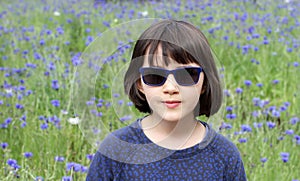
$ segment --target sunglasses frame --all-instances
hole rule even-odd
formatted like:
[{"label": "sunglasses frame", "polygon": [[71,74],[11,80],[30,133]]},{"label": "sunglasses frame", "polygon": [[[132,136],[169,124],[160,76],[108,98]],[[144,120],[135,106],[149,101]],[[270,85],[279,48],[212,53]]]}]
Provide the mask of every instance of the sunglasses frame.
[{"label": "sunglasses frame", "polygon": [[[155,87],[156,86],[161,86],[166,82],[167,78],[170,74],[174,74],[173,75],[177,84],[181,86],[192,86],[198,83],[200,76],[200,75],[204,68],[200,67],[186,66],[188,67],[180,67],[172,70],[168,70],[163,68],[157,67],[140,67],[139,70],[140,74],[141,72],[143,82],[147,85]],[[186,69],[190,69],[188,68],[192,68],[197,70],[197,73],[198,77],[196,83],[194,80],[193,82],[195,83],[189,84],[182,84],[177,81],[176,76],[176,72],[179,70]],[[165,75],[160,75],[165,78],[164,79],[160,84],[151,84],[146,81],[145,82],[144,75],[145,77],[144,73],[146,69],[162,70],[164,74]]]}]

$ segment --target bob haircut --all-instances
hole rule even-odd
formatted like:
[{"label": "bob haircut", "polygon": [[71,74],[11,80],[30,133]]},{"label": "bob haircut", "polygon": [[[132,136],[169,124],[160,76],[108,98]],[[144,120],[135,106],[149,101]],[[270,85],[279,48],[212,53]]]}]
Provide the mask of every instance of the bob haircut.
[{"label": "bob haircut", "polygon": [[162,49],[162,56],[167,58],[163,58],[164,64],[168,65],[170,58],[181,64],[195,63],[203,68],[204,76],[204,80],[202,88],[202,92],[197,105],[194,111],[194,116],[199,116],[204,115],[208,117],[212,115],[218,111],[222,103],[222,90],[218,73],[209,43],[203,33],[193,25],[184,21],[168,20],[162,20],[154,24],[144,31],[137,41],[134,48],[130,64],[124,78],[124,84],[125,92],[138,110],[145,113],[151,113],[152,111],[147,101],[145,95],[137,89],[141,83],[139,69],[143,64],[145,60],[145,54],[148,53],[148,61],[150,66],[154,65],[155,58],[153,58],[153,55],[157,55],[157,50],[160,45]]}]

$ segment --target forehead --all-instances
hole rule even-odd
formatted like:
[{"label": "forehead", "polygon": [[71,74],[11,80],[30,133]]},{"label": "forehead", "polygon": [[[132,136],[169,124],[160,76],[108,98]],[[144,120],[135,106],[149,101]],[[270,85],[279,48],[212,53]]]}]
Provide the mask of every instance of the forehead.
[{"label": "forehead", "polygon": [[167,42],[161,42],[157,43],[153,43],[149,45],[146,49],[145,54],[143,58],[144,61],[143,66],[156,66],[167,67],[171,65],[169,64],[176,65],[193,65],[191,64],[199,65],[199,62],[192,57],[188,52],[181,47],[178,46]]}]

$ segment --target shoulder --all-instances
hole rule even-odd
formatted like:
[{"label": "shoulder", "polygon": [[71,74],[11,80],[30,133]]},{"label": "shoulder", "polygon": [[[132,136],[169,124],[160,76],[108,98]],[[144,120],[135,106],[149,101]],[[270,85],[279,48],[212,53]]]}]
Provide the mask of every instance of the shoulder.
[{"label": "shoulder", "polygon": [[138,144],[139,144],[141,140],[140,139],[140,134],[142,130],[141,129],[139,125],[138,120],[129,125],[114,131],[109,134],[106,138],[106,140],[110,140],[113,137],[117,138],[119,140],[131,143]]},{"label": "shoulder", "polygon": [[245,171],[242,159],[239,151],[237,147],[234,143],[224,136],[218,133],[217,133],[212,143],[212,149],[215,153],[218,158],[222,162],[225,167],[225,174],[226,180],[233,180],[242,181],[247,180]]},{"label": "shoulder", "polygon": [[140,130],[136,120],[136,122],[112,132],[105,137],[105,138],[100,144],[98,151],[102,155],[116,161],[124,162],[132,152],[134,150],[135,150],[136,145],[140,144],[142,141],[140,137]]},{"label": "shoulder", "polygon": [[236,145],[230,140],[224,136],[219,133],[216,133],[215,138],[212,140],[211,145],[212,150],[216,153],[221,160],[226,163],[227,162],[232,163],[241,160],[241,158],[240,153]]}]

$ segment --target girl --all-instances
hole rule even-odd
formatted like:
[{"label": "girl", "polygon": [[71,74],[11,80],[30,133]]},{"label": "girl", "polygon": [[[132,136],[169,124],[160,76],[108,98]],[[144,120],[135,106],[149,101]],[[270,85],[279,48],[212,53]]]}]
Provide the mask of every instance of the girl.
[{"label": "girl", "polygon": [[195,118],[201,115],[210,116],[219,110],[222,100],[222,91],[217,70],[208,41],[201,31],[191,24],[182,21],[168,20],[163,20],[154,24],[142,33],[134,48],[132,58],[124,80],[125,91],[138,110],[149,114],[130,125],[113,132],[104,139],[95,155],[88,172],[86,180],[96,181],[101,180],[190,180],[236,180],[241,181],[246,180],[244,168],[239,152],[235,145],[223,136],[217,133],[206,123]]}]

